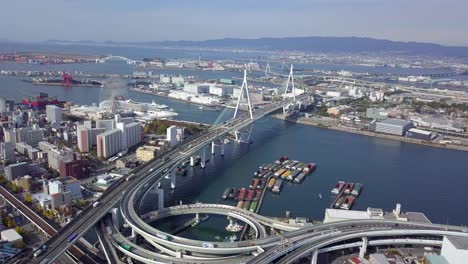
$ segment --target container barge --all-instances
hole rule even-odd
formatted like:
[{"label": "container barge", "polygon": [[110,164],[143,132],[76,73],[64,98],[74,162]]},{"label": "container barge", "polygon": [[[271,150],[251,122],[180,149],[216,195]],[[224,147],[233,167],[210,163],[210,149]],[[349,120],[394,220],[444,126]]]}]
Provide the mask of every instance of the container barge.
[{"label": "container barge", "polygon": [[272,192],[277,193],[281,192],[283,181],[280,179],[276,180],[276,181],[273,187]]},{"label": "container barge", "polygon": [[362,184],[360,183],[356,183],[354,186],[353,190],[351,192],[352,195],[356,196],[356,197],[360,195],[362,188]]},{"label": "container barge", "polygon": [[350,195],[348,196],[346,196],[344,201],[340,206],[341,210],[342,209],[348,210],[351,209],[355,200],[355,197]]},{"label": "container barge", "polygon": [[338,195],[341,191],[345,184],[345,182],[341,181],[339,181],[335,187],[335,189],[334,187],[331,191],[332,194]]}]

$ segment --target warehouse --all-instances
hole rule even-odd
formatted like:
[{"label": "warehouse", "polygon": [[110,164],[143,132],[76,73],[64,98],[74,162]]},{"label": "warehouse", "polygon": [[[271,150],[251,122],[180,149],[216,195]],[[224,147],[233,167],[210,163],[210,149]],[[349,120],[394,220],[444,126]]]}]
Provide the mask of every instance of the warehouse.
[{"label": "warehouse", "polygon": [[422,140],[431,141],[435,138],[435,136],[432,132],[418,129],[414,128],[410,128],[406,134],[406,137]]},{"label": "warehouse", "polygon": [[377,132],[395,135],[401,136],[405,135],[407,131],[411,128],[412,124],[410,121],[403,120],[403,119],[390,118],[381,121],[375,122],[375,132]]}]

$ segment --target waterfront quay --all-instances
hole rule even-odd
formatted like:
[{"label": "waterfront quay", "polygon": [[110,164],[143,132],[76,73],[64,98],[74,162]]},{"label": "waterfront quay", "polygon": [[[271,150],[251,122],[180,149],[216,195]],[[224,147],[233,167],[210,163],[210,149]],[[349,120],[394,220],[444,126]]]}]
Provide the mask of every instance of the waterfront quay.
[{"label": "waterfront quay", "polygon": [[380,133],[364,130],[358,129],[351,127],[344,126],[333,124],[328,123],[320,119],[297,117],[287,117],[282,114],[274,114],[273,117],[290,122],[305,125],[314,126],[326,129],[330,129],[344,132],[356,134],[363,135],[371,137],[375,137],[392,140],[433,147],[450,149],[464,151],[468,151],[468,146],[456,144],[450,144],[449,142],[443,143],[438,143],[400,136],[393,135]]}]

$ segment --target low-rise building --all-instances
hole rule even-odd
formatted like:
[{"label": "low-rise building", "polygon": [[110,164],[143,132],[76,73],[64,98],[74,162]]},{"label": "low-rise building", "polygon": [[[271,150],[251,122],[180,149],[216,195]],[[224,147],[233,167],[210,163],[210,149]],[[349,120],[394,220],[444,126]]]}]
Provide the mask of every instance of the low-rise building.
[{"label": "low-rise building", "polygon": [[1,237],[2,241],[7,241],[5,242],[13,243],[22,242],[23,240],[22,236],[17,233],[14,229],[8,229],[0,232]]},{"label": "low-rise building", "polygon": [[350,106],[346,105],[338,105],[340,106],[331,107],[327,109],[327,113],[331,115],[338,116],[339,116],[344,113],[350,112],[353,109]]},{"label": "low-rise building", "polygon": [[369,257],[369,262],[372,264],[390,264],[390,263],[385,255],[383,254],[377,253],[379,254],[370,254]]},{"label": "low-rise building", "polygon": [[31,176],[29,175],[25,175],[25,176],[18,178],[15,180],[15,184],[19,187],[25,192],[31,192],[32,187],[32,183],[33,181]]},{"label": "low-rise building", "polygon": [[157,147],[153,146],[140,146],[136,151],[136,158],[142,161],[148,161],[152,160],[155,156],[156,155]]},{"label": "low-rise building", "polygon": [[67,177],[62,177],[55,179],[57,180],[50,181],[48,186],[50,195],[57,193],[64,193],[69,191],[71,194],[72,199],[82,199],[81,186],[79,181],[74,178],[70,176],[65,176]]}]

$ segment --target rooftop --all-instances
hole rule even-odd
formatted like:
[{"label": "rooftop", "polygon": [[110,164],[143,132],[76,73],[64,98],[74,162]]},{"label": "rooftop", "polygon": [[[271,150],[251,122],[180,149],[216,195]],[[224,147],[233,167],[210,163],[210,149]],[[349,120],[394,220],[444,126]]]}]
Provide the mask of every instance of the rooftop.
[{"label": "rooftop", "polygon": [[432,133],[433,132],[418,129],[414,128],[409,129],[409,132],[411,132],[427,135],[431,135]]},{"label": "rooftop", "polygon": [[11,241],[22,240],[22,236],[17,233],[14,229],[9,229],[1,231],[1,235],[3,239],[4,237],[7,241]]},{"label": "rooftop", "polygon": [[426,257],[430,264],[449,264],[449,262],[443,256],[437,255],[433,254],[435,255],[427,255]]},{"label": "rooftop", "polygon": [[389,118],[378,122],[379,123],[387,124],[388,125],[401,126],[405,126],[411,123],[412,122],[401,119],[393,118]]},{"label": "rooftop", "polygon": [[452,243],[455,248],[464,250],[468,250],[468,238],[466,237],[450,236],[446,236],[447,239]]}]

